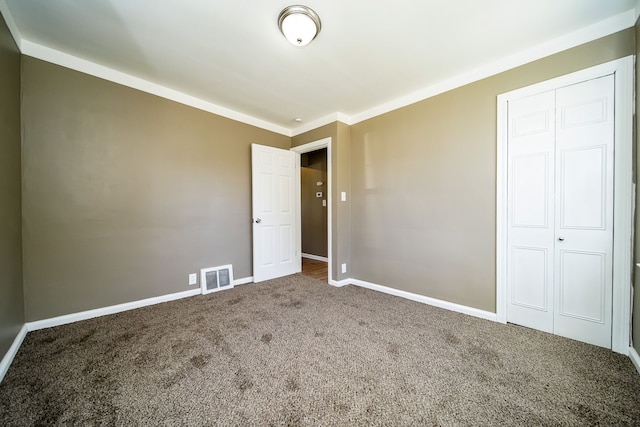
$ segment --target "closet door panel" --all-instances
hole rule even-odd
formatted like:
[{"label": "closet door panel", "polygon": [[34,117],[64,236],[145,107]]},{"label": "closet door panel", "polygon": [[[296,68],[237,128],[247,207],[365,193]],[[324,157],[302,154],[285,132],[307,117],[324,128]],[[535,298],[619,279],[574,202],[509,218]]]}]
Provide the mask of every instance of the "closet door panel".
[{"label": "closet door panel", "polygon": [[613,215],[614,76],[607,76],[556,90],[557,107],[556,112],[556,150],[557,154],[555,204],[557,231],[555,262],[556,268],[554,282],[554,333],[604,347],[611,347]]},{"label": "closet door panel", "polygon": [[509,108],[508,179],[508,227],[508,254],[507,321],[549,332],[553,332],[553,299],[554,227],[553,200],[555,164],[555,93],[551,91],[511,102]]}]

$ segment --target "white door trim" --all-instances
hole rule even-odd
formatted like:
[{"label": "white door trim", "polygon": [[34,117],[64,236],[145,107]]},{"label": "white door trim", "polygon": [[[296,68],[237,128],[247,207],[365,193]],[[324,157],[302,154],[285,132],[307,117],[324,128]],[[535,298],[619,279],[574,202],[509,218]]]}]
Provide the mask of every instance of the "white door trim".
[{"label": "white door trim", "polygon": [[328,244],[327,248],[328,262],[328,284],[335,284],[332,278],[332,170],[331,153],[332,137],[326,138],[291,148],[290,150],[297,154],[295,164],[297,180],[296,195],[296,216],[297,220],[296,229],[296,236],[298,248],[298,253],[302,254],[301,245],[301,199],[300,194],[301,190],[300,185],[300,155],[304,153],[315,151],[323,148],[327,148],[327,209],[327,240]]},{"label": "white door trim", "polygon": [[633,141],[634,55],[623,58],[523,88],[499,95],[497,99],[497,186],[496,197],[497,207],[496,230],[496,317],[499,322],[506,323],[507,299],[507,185],[507,146],[508,102],[514,100],[611,74],[615,74],[615,126],[614,175],[613,296],[612,340],[612,350],[628,356],[630,343],[631,291],[632,287],[631,278],[633,244],[632,240],[634,200],[632,147]]}]

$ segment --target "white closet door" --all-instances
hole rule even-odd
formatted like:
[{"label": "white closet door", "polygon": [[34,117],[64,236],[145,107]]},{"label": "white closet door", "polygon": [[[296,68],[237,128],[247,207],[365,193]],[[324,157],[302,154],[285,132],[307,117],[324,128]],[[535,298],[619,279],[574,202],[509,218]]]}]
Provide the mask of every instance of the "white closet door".
[{"label": "white closet door", "polygon": [[605,347],[611,348],[612,292],[614,106],[614,76],[608,76],[509,102],[508,167],[508,254],[507,321]]},{"label": "white closet door", "polygon": [[554,297],[555,309],[554,332],[559,335],[610,348],[611,343],[613,212],[614,106],[614,77],[611,75],[557,90],[556,131],[556,210],[555,293]]},{"label": "white closet door", "polygon": [[508,179],[508,258],[507,318],[510,322],[548,332],[553,332],[554,217],[553,210],[555,147],[555,92],[549,91],[509,103]]}]

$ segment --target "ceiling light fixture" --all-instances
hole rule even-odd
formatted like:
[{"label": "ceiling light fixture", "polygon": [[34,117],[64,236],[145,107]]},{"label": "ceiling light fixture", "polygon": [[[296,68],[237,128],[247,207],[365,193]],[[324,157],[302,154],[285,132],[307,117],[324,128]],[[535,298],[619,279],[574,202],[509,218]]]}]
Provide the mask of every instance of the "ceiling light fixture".
[{"label": "ceiling light fixture", "polygon": [[304,46],[310,43],[317,35],[321,29],[321,22],[317,13],[308,7],[300,5],[291,5],[282,10],[278,18],[278,25],[282,33],[289,42],[296,46]]}]

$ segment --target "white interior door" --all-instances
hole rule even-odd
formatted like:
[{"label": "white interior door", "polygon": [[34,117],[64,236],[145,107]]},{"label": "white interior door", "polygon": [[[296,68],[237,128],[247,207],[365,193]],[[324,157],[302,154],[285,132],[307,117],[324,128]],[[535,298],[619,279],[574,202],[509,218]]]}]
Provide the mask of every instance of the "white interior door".
[{"label": "white interior door", "polygon": [[295,154],[289,151],[256,144],[252,144],[252,199],[253,221],[253,271],[254,283],[274,278],[293,274],[299,270],[296,238],[295,191],[296,185]]},{"label": "white interior door", "polygon": [[612,294],[614,101],[614,76],[607,76],[510,102],[509,108],[508,173],[508,254],[507,321],[606,347],[611,348]]}]

